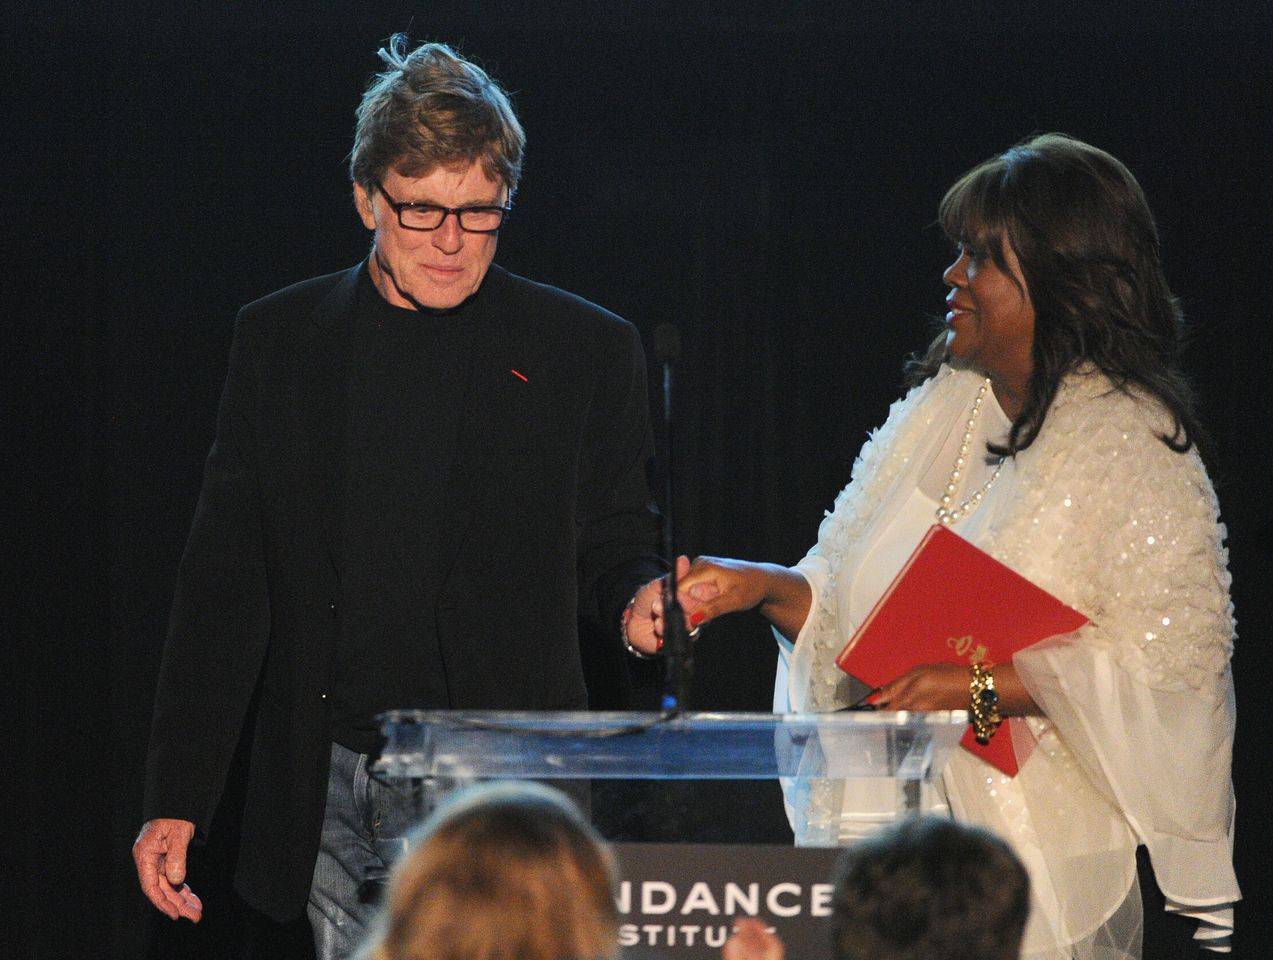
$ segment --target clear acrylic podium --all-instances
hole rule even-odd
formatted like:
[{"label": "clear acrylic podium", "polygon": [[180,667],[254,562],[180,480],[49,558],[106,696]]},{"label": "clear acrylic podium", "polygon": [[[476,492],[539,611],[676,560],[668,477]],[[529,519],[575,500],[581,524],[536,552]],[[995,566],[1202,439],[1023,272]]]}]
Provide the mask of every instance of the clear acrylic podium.
[{"label": "clear acrylic podium", "polygon": [[[779,778],[806,787],[819,782],[870,781],[894,798],[892,816],[902,816],[918,810],[923,784],[930,784],[940,773],[968,723],[966,712],[843,712],[823,714],[688,713],[667,721],[652,713],[436,711],[394,711],[380,717],[386,743],[373,769],[377,776],[409,786],[419,800],[421,813],[433,807],[442,792],[473,782],[486,779],[759,780]],[[825,823],[806,829],[800,843],[835,847],[840,841],[839,824]]]}]

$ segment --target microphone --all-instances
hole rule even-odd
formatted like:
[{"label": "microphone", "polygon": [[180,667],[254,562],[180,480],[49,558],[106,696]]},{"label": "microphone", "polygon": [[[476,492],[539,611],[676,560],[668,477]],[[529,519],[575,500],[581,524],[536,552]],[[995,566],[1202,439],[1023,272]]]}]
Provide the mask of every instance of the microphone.
[{"label": "microphone", "polygon": [[664,625],[664,640],[667,653],[667,665],[662,706],[665,715],[670,718],[682,713],[687,703],[693,674],[693,651],[683,612],[677,599],[678,586],[673,533],[674,476],[673,461],[673,367],[680,360],[681,342],[679,330],[672,324],[662,324],[654,332],[654,353],[663,370],[663,389],[662,393],[664,486],[662,525],[663,552],[669,563],[669,573],[665,580],[663,595]]}]

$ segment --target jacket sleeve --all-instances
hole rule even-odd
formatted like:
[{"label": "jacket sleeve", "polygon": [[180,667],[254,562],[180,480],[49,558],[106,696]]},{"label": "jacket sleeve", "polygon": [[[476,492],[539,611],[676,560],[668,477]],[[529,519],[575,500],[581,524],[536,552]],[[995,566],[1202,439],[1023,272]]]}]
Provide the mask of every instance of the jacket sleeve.
[{"label": "jacket sleeve", "polygon": [[200,496],[179,573],[158,682],[145,782],[144,819],[165,817],[192,820],[198,835],[204,837],[220,796],[264,656],[270,625],[257,473],[256,440],[257,375],[250,345],[250,327],[241,312],[235,327],[228,372],[219,407],[215,439],[207,459]]},{"label": "jacket sleeve", "polygon": [[586,425],[579,483],[578,522],[578,569],[581,619],[604,636],[617,638],[619,618],[628,600],[642,584],[663,574],[664,566],[658,558],[658,514],[650,498],[648,475],[654,452],[648,407],[645,359],[637,330],[629,323],[614,320],[604,327],[601,346],[602,358]]}]

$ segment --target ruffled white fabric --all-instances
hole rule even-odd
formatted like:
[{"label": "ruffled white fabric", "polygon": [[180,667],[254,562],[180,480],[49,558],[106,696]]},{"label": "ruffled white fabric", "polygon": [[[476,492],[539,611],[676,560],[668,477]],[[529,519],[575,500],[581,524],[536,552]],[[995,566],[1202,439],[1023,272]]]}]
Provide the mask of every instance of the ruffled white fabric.
[{"label": "ruffled white fabric", "polygon": [[[1196,453],[1174,454],[1157,437],[1171,426],[1156,403],[1114,390],[1099,373],[1078,373],[1065,379],[1036,442],[1007,464],[973,526],[961,532],[983,549],[1091,618],[1091,625],[1016,656],[1018,673],[1047,718],[1013,721],[1010,732],[1027,757],[1017,778],[1006,778],[967,753],[959,752],[942,779],[954,815],[989,827],[1011,841],[1031,872],[1035,899],[1026,947],[1026,957],[1137,958],[1140,953],[1140,909],[1133,851],[1145,843],[1170,908],[1200,918],[1199,941],[1226,950],[1238,891],[1231,856],[1233,692],[1229,663],[1234,636],[1226,551],[1214,493]],[[833,659],[856,625],[849,593],[866,552],[906,506],[953,425],[966,418],[981,377],[948,367],[893,405],[886,423],[863,446],[849,483],[820,527],[817,545],[797,567],[814,591],[810,615],[793,645],[781,639],[775,708],[825,712],[846,705],[848,685]],[[844,800],[836,785],[813,783],[788,797],[798,841],[825,837]]]}]

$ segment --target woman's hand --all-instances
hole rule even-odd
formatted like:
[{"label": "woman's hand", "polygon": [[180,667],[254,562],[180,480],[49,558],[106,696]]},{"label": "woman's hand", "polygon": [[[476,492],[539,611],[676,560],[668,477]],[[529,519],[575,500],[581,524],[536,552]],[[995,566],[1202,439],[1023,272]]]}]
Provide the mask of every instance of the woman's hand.
[{"label": "woman's hand", "polygon": [[679,597],[692,630],[725,614],[757,608],[762,615],[789,639],[794,639],[807,618],[812,600],[812,591],[802,575],[791,569],[779,565],[713,557],[698,557],[680,581]]},{"label": "woman's hand", "polygon": [[[868,701],[879,709],[924,711],[939,710],[967,710],[970,705],[970,667],[964,664],[937,663],[916,666],[902,676],[882,686]],[[992,667],[996,691],[999,696],[999,711],[1002,716],[1038,715],[1042,713],[1021,682],[1014,666],[1010,662]]]},{"label": "woman's hand", "polygon": [[678,571],[679,582],[678,599],[686,613],[688,625],[693,629],[724,614],[752,609],[768,599],[769,581],[765,565],[724,558],[701,556],[695,559],[684,575]]},{"label": "woman's hand", "polygon": [[937,663],[916,666],[900,677],[884,685],[868,700],[879,709],[924,711],[968,709],[970,701],[970,670],[963,664]]}]

